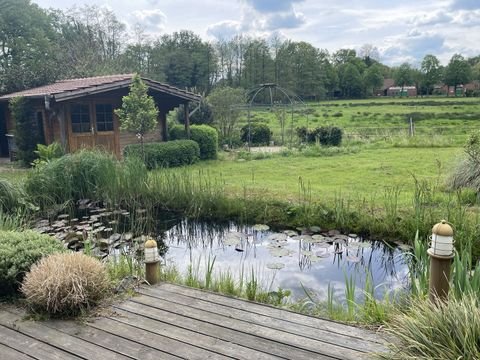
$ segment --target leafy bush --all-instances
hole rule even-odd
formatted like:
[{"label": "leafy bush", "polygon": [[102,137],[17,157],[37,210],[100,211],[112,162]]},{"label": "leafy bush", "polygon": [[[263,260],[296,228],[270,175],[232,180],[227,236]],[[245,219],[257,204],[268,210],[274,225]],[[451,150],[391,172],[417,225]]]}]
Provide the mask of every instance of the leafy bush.
[{"label": "leafy bush", "polygon": [[465,296],[461,299],[452,298],[446,303],[435,304],[425,300],[416,300],[411,306],[408,312],[396,315],[388,325],[388,329],[399,342],[392,345],[392,352],[381,357],[391,359],[436,359],[440,360],[459,359],[480,359],[480,312],[478,308],[478,299],[473,296]]},{"label": "leafy bush", "polygon": [[17,290],[25,274],[35,262],[44,256],[53,253],[65,250],[59,241],[49,236],[40,234],[33,231],[18,232],[12,231],[0,231],[0,294],[12,294]]},{"label": "leafy bush", "polygon": [[59,143],[54,142],[49,145],[37,144],[37,150],[33,152],[39,157],[33,161],[33,165],[37,166],[48,162],[54,159],[59,158],[64,155],[63,149]]},{"label": "leafy bush", "polygon": [[[207,125],[192,125],[190,128],[190,136],[192,140],[198,143],[200,151],[200,159],[217,159],[218,139],[218,135],[217,130]],[[175,140],[186,139],[186,132],[184,127],[180,125],[174,125],[170,130],[170,139]]]},{"label": "leafy bush", "polygon": [[318,141],[321,145],[330,146],[340,146],[343,136],[342,129],[337,127],[329,126],[327,127],[319,127],[309,131],[306,127],[301,127],[296,129],[297,135],[301,140],[309,143],[313,143]]},{"label": "leafy bush", "polygon": [[[147,168],[152,169],[159,167],[171,167],[187,165],[194,163],[199,160],[200,154],[199,144],[192,140],[175,140],[173,141],[144,144],[145,157],[144,161]],[[132,157],[141,158],[141,146],[137,144],[125,146],[124,155],[127,158]]]},{"label": "leafy bush", "polygon": [[108,275],[104,266],[99,260],[80,253],[64,253],[51,255],[42,259],[31,268],[30,272],[26,274],[21,289],[31,307],[55,315],[62,314],[75,315],[95,305],[109,293],[110,285]]},{"label": "leafy bush", "polygon": [[250,134],[250,143],[257,145],[268,145],[271,139],[272,133],[270,129],[266,124],[256,123],[251,123],[253,124],[243,126],[241,130],[241,139],[244,143],[248,142],[249,138],[249,132]]}]

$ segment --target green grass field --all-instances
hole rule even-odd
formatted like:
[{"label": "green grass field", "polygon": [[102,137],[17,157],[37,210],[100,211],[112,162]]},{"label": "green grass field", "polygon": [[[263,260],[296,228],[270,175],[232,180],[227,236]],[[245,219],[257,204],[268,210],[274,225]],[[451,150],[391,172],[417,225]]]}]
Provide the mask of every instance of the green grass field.
[{"label": "green grass field", "polygon": [[326,157],[304,157],[300,155],[284,157],[279,154],[266,159],[245,161],[235,161],[227,160],[202,162],[191,167],[191,171],[202,171],[223,185],[228,192],[242,194],[246,191],[250,193],[266,195],[280,199],[299,200],[303,195],[301,188],[301,182],[308,188],[313,200],[317,201],[326,200],[330,201],[336,197],[342,197],[354,200],[381,200],[387,189],[397,188],[401,191],[399,201],[407,206],[414,191],[414,176],[420,180],[425,180],[442,186],[445,174],[452,166],[456,158],[461,152],[460,148],[448,148],[388,148],[366,149],[359,152]]},{"label": "green grass field", "polygon": [[[404,136],[408,134],[409,121],[411,117],[415,126],[416,134],[429,136],[438,135],[447,135],[451,145],[459,145],[463,143],[467,134],[477,127],[480,120],[480,100],[475,98],[374,98],[365,100],[347,100],[312,103],[307,103],[307,107],[294,110],[293,121],[291,111],[287,109],[285,129],[285,142],[289,141],[290,135],[297,127],[304,126],[311,128],[321,126],[332,125],[340,127],[344,130],[347,139],[372,139],[393,136]],[[272,130],[274,139],[277,143],[281,141],[281,129],[279,119],[270,111],[261,110],[252,113],[251,121],[267,124]],[[241,126],[247,123],[247,116],[242,117]]]}]

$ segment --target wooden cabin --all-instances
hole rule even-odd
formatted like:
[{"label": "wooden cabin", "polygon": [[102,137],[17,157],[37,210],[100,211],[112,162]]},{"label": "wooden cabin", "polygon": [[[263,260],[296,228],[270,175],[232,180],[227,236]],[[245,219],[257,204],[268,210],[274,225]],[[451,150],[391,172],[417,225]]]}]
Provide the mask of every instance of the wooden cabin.
[{"label": "wooden cabin", "polygon": [[[82,148],[100,147],[112,152],[119,158],[126,144],[139,143],[136,134],[120,130],[119,121],[113,110],[120,107],[122,103],[122,97],[128,94],[132,80],[133,74],[115,75],[73,79],[59,81],[52,84],[0,96],[0,151],[2,156],[9,156],[9,138],[11,144],[15,127],[8,108],[9,100],[16,97],[24,97],[32,100],[34,123],[44,135],[44,143],[49,144],[55,141],[62,144],[66,152],[73,152]],[[190,101],[199,102],[201,98],[199,95],[148,79],[141,78],[148,87],[148,94],[153,97],[159,110],[158,123],[157,129],[145,136],[145,142],[167,141],[167,130],[166,117],[167,113],[180,105],[187,105]],[[185,125],[188,131],[188,111],[185,111]]]}]

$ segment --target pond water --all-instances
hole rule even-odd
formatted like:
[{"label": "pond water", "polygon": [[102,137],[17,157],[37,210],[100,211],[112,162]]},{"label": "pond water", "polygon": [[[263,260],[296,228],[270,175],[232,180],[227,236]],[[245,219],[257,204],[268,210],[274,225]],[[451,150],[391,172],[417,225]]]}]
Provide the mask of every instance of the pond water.
[{"label": "pond water", "polygon": [[318,228],[274,232],[265,226],[241,226],[231,223],[220,225],[184,220],[164,232],[161,237],[169,248],[164,257],[167,265],[174,264],[183,275],[187,272],[190,264],[202,279],[208,262],[215,259],[214,271],[229,272],[238,280],[243,275],[244,279],[249,277],[252,269],[264,288],[270,291],[276,291],[278,287],[291,290],[293,299],[305,298],[305,288],[315,293],[319,299],[326,299],[328,286],[333,286],[335,299],[345,298],[345,284],[347,279],[355,281],[357,298],[361,296],[368,273],[371,275],[375,289],[375,297],[383,298],[385,293],[406,287],[408,272],[405,255],[399,247],[379,241],[372,242],[361,239],[355,234],[343,235],[336,231],[323,232]]},{"label": "pond water", "polygon": [[[340,300],[345,299],[345,285],[347,281],[355,283],[357,299],[361,298],[368,276],[375,287],[374,296],[382,299],[385,294],[407,286],[408,269],[404,252],[397,246],[379,241],[367,241],[354,234],[342,234],[334,230],[324,232],[318,227],[302,229],[269,229],[267,225],[244,226],[233,223],[210,223],[183,219],[176,214],[168,213],[157,214],[156,221],[146,216],[145,210],[141,209],[131,212],[122,209],[110,210],[88,201],[80,204],[75,218],[67,214],[62,214],[51,220],[45,219],[37,221],[35,228],[39,231],[56,237],[68,248],[77,251],[83,251],[86,239],[91,238],[90,244],[92,253],[100,258],[119,255],[127,249],[130,254],[142,257],[145,238],[140,234],[152,233],[167,246],[159,242],[160,252],[164,254],[165,265],[174,265],[184,276],[190,266],[199,279],[203,280],[208,261],[214,262],[213,275],[228,272],[238,281],[242,278],[246,283],[251,277],[252,271],[263,290],[276,291],[280,288],[291,290],[293,299],[305,298],[305,289],[314,294],[321,300],[326,299],[329,286],[334,289],[334,298]],[[147,220],[151,225],[145,226]]]}]

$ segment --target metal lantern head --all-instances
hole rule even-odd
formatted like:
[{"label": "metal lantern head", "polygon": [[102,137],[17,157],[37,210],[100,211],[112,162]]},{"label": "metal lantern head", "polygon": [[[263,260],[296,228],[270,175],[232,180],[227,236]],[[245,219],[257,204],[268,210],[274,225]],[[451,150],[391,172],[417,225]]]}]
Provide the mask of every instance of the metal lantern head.
[{"label": "metal lantern head", "polygon": [[440,256],[444,256],[449,257],[453,255],[454,249],[453,228],[444,220],[440,221],[442,222],[436,224],[432,229],[431,246],[430,250],[433,255]]},{"label": "metal lantern head", "polygon": [[151,239],[150,239],[145,242],[144,248],[145,262],[146,263],[154,263],[159,261],[159,257],[157,244],[155,240]]}]

